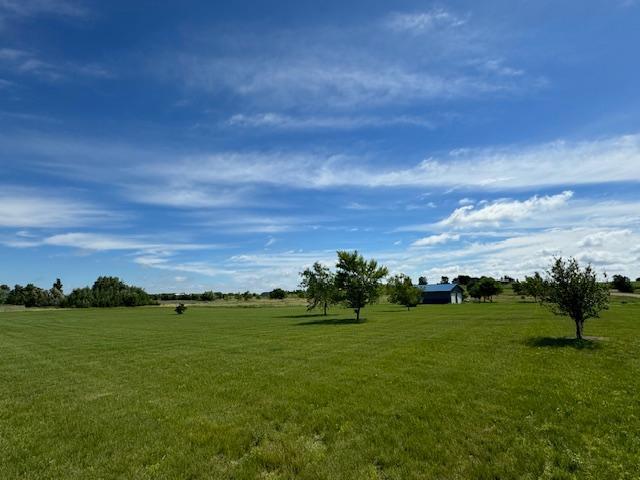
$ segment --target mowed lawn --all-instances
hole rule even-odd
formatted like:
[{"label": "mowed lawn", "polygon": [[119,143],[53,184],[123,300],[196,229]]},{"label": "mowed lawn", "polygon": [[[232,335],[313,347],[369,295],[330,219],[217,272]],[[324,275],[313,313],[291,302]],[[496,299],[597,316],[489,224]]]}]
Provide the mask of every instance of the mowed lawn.
[{"label": "mowed lawn", "polygon": [[472,479],[545,478],[640,479],[640,302],[614,303],[601,319],[587,322],[585,334],[601,338],[581,348],[562,338],[573,334],[571,321],[554,317],[533,303],[508,303],[423,306],[409,312],[393,305],[377,305],[364,310],[365,321],[355,325],[348,310],[334,310],[328,318],[308,314],[304,308],[190,308],[183,317],[166,308],[0,312],[0,478],[101,479],[121,478],[222,479]]}]

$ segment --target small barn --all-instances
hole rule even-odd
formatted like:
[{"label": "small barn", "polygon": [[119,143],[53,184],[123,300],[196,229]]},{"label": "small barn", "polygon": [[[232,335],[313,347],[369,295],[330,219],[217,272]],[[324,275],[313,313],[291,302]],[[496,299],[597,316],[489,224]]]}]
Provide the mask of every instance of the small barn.
[{"label": "small barn", "polygon": [[463,290],[459,285],[453,284],[434,284],[432,285],[419,285],[419,287],[422,291],[422,304],[461,304],[463,300]]}]

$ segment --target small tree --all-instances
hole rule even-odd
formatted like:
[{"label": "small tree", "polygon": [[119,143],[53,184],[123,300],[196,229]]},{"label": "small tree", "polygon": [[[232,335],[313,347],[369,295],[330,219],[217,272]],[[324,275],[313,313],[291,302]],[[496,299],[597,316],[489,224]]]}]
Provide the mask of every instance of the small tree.
[{"label": "small tree", "polygon": [[336,279],[336,286],[339,292],[340,296],[348,307],[352,308],[356,314],[356,320],[360,321],[360,310],[368,304],[376,300],[379,295],[379,288],[381,280],[388,274],[387,268],[378,266],[377,261],[373,260],[368,261],[356,251],[352,252],[342,251],[337,252],[338,257]]},{"label": "small tree", "polygon": [[598,282],[594,271],[590,264],[582,270],[576,259],[572,258],[566,261],[558,257],[548,273],[548,281],[549,287],[545,300],[556,315],[568,316],[574,321],[576,328],[576,339],[582,339],[584,323],[587,319],[598,317],[600,312],[608,308],[609,298],[608,285]]},{"label": "small tree", "polygon": [[269,293],[269,298],[274,299],[284,299],[286,296],[286,291],[281,288],[276,288]]},{"label": "small tree", "polygon": [[526,276],[524,281],[520,285],[520,294],[532,297],[537,302],[542,302],[546,296],[549,286],[546,280],[541,276],[539,272],[535,272],[533,276],[530,277]]},{"label": "small tree", "polygon": [[449,282],[449,277],[447,276],[441,276],[440,284],[448,284]]},{"label": "small tree", "polygon": [[388,283],[388,291],[390,292],[389,301],[396,304],[406,306],[408,311],[412,307],[417,306],[421,299],[422,295],[422,291],[413,285],[410,277],[403,274],[399,274],[391,278]]},{"label": "small tree", "polygon": [[337,297],[335,282],[335,275],[330,271],[328,267],[322,265],[316,261],[311,268],[307,268],[300,274],[302,279],[299,287],[303,289],[308,303],[307,310],[311,310],[319,306],[323,307],[323,313],[326,317],[328,306],[336,303]]},{"label": "small tree", "polygon": [[468,292],[471,297],[476,299],[485,301],[488,299],[492,302],[495,295],[502,293],[503,289],[499,282],[490,277],[481,277],[480,279],[470,284],[468,288]]},{"label": "small tree", "polygon": [[187,307],[182,303],[181,303],[176,306],[175,311],[178,315],[182,315],[187,309]]},{"label": "small tree", "polygon": [[631,282],[630,278],[622,275],[614,275],[612,283],[613,288],[614,288],[620,292],[625,293],[634,293],[634,288]]},{"label": "small tree", "polygon": [[427,278],[424,276],[420,276],[418,280],[418,285],[427,285],[428,283]]}]

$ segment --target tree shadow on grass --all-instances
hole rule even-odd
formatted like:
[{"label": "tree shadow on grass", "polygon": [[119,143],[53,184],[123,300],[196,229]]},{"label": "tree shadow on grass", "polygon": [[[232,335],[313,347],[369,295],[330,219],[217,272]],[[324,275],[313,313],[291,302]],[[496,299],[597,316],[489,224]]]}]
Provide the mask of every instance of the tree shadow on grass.
[{"label": "tree shadow on grass", "polygon": [[360,319],[359,321],[354,318],[339,318],[337,319],[329,319],[315,320],[294,324],[297,326],[325,325],[342,325],[361,324],[366,322],[366,319]]},{"label": "tree shadow on grass", "polygon": [[601,347],[601,343],[590,339],[581,339],[562,337],[533,337],[526,340],[525,344],[531,347],[541,347],[562,348],[569,347],[582,350],[583,349],[593,350]]},{"label": "tree shadow on grass", "polygon": [[306,313],[308,314],[285,315],[280,315],[275,318],[279,318],[295,319],[306,318],[315,318],[319,317],[326,318],[336,316],[339,314],[335,313],[329,313],[325,315],[321,313],[310,314]]}]

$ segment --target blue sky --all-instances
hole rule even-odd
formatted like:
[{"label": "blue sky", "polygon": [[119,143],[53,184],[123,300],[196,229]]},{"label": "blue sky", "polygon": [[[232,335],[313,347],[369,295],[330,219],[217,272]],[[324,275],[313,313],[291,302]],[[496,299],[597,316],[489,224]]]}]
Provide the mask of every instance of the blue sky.
[{"label": "blue sky", "polygon": [[572,255],[604,272],[640,276],[640,62],[640,2],[629,0],[576,1],[322,2],[103,2],[80,0],[0,0],[0,283],[51,283],[59,275],[67,289],[89,284],[99,275],[112,274],[153,291],[262,291],[276,287],[295,288],[300,270],[316,260],[333,265],[336,249],[356,249],[387,264],[391,271],[438,280],[441,275],[480,274],[521,276],[546,267],[553,255]]}]

